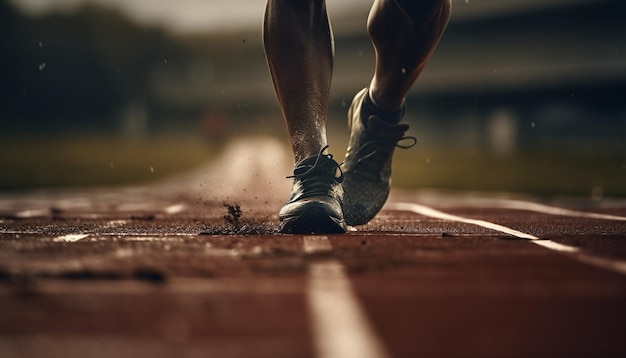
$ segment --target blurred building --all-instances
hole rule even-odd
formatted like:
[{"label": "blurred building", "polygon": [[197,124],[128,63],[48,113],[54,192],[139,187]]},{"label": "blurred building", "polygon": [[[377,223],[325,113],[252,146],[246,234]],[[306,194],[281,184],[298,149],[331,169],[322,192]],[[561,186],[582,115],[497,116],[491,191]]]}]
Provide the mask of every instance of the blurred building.
[{"label": "blurred building", "polygon": [[[29,17],[4,0],[0,0],[0,39],[3,73],[0,82],[0,126],[6,131],[56,131],[102,129],[134,136],[153,131],[188,131],[200,128],[207,113],[221,113],[236,125],[248,126],[281,121],[261,43],[261,12],[255,25],[204,34],[172,32],[156,24],[140,25],[126,14],[112,8],[88,4],[74,11]],[[481,146],[505,155],[524,145],[611,142],[620,144],[626,135],[626,21],[626,3],[622,0],[454,0],[452,21],[437,51],[409,97],[409,119],[420,136],[420,142]],[[355,92],[368,83],[374,64],[373,50],[364,29],[369,2],[328,0],[336,34],[336,63],[333,83],[330,124],[343,123],[346,108]],[[141,114],[139,121],[130,117]]]}]

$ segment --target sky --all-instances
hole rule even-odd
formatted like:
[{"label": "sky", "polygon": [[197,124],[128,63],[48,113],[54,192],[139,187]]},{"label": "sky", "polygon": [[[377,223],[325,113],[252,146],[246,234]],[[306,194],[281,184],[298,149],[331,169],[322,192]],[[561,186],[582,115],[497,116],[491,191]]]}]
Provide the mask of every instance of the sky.
[{"label": "sky", "polygon": [[[266,0],[8,0],[24,11],[33,15],[41,15],[51,11],[71,11],[81,4],[89,2],[116,8],[135,20],[144,24],[164,26],[169,29],[180,33],[222,31],[259,28],[262,18]],[[556,6],[581,2],[590,2],[602,0],[453,0],[453,18],[476,17],[534,9],[549,6]],[[371,0],[327,0],[328,11],[335,27],[335,23],[341,25],[343,20],[353,18],[355,14],[364,19],[358,21],[358,26],[364,26],[367,12],[372,2]]]}]

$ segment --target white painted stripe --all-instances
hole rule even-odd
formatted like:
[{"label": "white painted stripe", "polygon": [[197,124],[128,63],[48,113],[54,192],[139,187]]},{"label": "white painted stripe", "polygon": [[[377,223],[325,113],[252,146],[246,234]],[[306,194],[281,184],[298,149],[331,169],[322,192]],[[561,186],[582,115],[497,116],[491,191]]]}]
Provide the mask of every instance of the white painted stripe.
[{"label": "white painted stripe", "polygon": [[67,235],[59,236],[53,239],[54,242],[76,242],[85,238],[89,236],[89,234],[69,234]]},{"label": "white painted stripe", "polygon": [[181,239],[179,237],[157,236],[121,236],[122,241],[135,241],[139,242],[143,241],[150,242],[181,242]]},{"label": "white painted stripe", "polygon": [[336,260],[313,263],[309,270],[310,275],[309,280],[308,298],[312,315],[314,339],[318,357],[327,358],[376,358],[387,357],[381,342],[373,330],[353,293],[344,269]]},{"label": "white painted stripe", "polygon": [[24,210],[16,213],[15,216],[16,218],[20,218],[22,219],[40,217],[46,216],[50,214],[50,211],[46,209],[33,209],[29,210]]},{"label": "white painted stripe", "polygon": [[0,234],[7,234],[24,235],[41,234],[41,232],[32,230],[26,230],[22,231],[18,230],[8,230],[0,229]]},{"label": "white painted stripe", "polygon": [[556,207],[546,205],[542,204],[518,200],[498,199],[491,200],[490,199],[477,201],[481,203],[477,206],[484,206],[494,208],[521,210],[537,212],[551,215],[575,217],[580,217],[596,219],[619,221],[626,221],[626,217],[613,215],[579,211]]},{"label": "white painted stripe", "polygon": [[[325,358],[377,358],[388,357],[382,343],[371,327],[368,320],[352,290],[349,280],[342,265],[337,260],[327,260],[310,264],[309,271],[308,299],[312,318],[314,341],[318,357]],[[326,251],[332,248],[329,239],[324,236],[306,236],[304,240],[304,250],[309,253]]]},{"label": "white painted stripe", "polygon": [[104,227],[109,228],[113,228],[122,226],[128,223],[127,222],[126,220],[111,220],[113,221],[108,221],[104,226]]},{"label": "white painted stripe", "polygon": [[172,204],[174,205],[167,206],[164,210],[165,213],[168,214],[172,215],[175,214],[182,212],[186,209],[186,206],[183,204]]},{"label": "white painted stripe", "polygon": [[400,211],[410,211],[425,216],[433,217],[444,220],[460,222],[479,226],[501,232],[508,234],[515,237],[532,240],[540,240],[540,238],[530,234],[525,233],[500,225],[482,220],[472,219],[462,217],[442,212],[426,206],[412,203],[392,203],[387,206],[388,209]]},{"label": "white painted stripe", "polygon": [[[243,251],[234,249],[227,249],[208,247],[206,245],[202,252],[202,254],[206,256],[217,257],[233,257],[235,258],[247,253]],[[137,252],[135,250],[128,248],[120,248],[115,251],[114,255],[117,257],[126,257],[137,256]],[[153,241],[163,241],[157,238]],[[139,241],[149,241],[149,237],[147,240],[136,240]],[[125,241],[130,241],[129,239]]]},{"label": "white painted stripe", "polygon": [[324,252],[333,250],[330,242],[326,236],[321,236],[317,235],[315,236],[305,236],[303,239],[304,251],[307,253]]},{"label": "white painted stripe", "polygon": [[[106,232],[98,233],[96,237],[100,239],[108,237],[106,236],[135,237],[139,237],[148,236],[145,231],[141,232],[137,231],[137,232],[124,231],[126,232]],[[164,239],[168,238],[173,241],[175,238],[186,237],[197,237],[199,233],[188,233],[166,232],[159,232],[157,236],[153,235],[149,237],[158,237]]]},{"label": "white painted stripe", "polygon": [[596,256],[585,253],[582,253],[576,256],[581,261],[594,266],[619,273],[626,274],[626,260],[608,259],[601,257]]},{"label": "white painted stripe", "polygon": [[626,274],[626,261],[624,260],[600,257],[582,252],[579,248],[562,244],[549,240],[541,239],[533,235],[525,233],[500,225],[481,220],[471,219],[449,214],[422,205],[411,203],[391,203],[386,207],[391,210],[407,211],[426,216],[452,221],[460,222],[479,226],[506,233],[516,237],[530,240],[535,244],[555,251],[573,254],[579,261],[601,268],[624,274]]},{"label": "white painted stripe", "polygon": [[567,245],[561,244],[560,243],[549,240],[539,240],[537,241],[533,241],[533,243],[546,248],[557,251],[569,253],[577,253],[580,251],[579,248]]}]

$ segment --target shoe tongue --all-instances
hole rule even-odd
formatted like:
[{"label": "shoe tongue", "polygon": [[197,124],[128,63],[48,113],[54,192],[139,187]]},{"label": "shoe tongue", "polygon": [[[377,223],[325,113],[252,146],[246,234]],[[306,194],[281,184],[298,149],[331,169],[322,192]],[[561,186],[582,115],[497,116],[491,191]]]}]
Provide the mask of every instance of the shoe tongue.
[{"label": "shoe tongue", "polygon": [[409,128],[409,124],[404,123],[400,124],[394,124],[388,123],[376,116],[370,115],[367,121],[366,130],[369,135],[387,137],[392,137],[404,134]]}]

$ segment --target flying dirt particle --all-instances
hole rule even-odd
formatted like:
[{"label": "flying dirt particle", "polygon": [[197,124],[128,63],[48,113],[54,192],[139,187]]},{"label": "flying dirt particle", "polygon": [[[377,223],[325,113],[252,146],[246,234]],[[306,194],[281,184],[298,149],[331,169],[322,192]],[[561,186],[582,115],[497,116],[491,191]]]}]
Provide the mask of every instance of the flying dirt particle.
[{"label": "flying dirt particle", "polygon": [[235,228],[239,228],[241,225],[240,218],[241,220],[242,212],[240,206],[237,204],[233,205],[226,203],[222,205],[226,208],[227,208],[228,214],[223,216],[224,220]]},{"label": "flying dirt particle", "polygon": [[254,214],[252,209],[246,210],[251,214],[250,217],[242,218],[243,211],[238,204],[234,204],[224,203],[223,205],[227,210],[227,214],[222,217],[227,225],[221,226],[208,227],[199,233],[199,235],[261,235],[274,234],[278,231],[275,223],[267,218],[254,218]]}]

